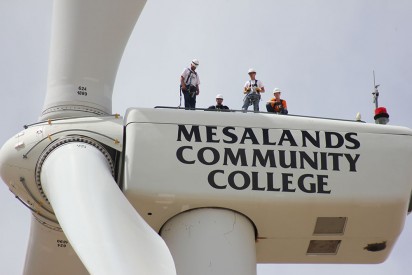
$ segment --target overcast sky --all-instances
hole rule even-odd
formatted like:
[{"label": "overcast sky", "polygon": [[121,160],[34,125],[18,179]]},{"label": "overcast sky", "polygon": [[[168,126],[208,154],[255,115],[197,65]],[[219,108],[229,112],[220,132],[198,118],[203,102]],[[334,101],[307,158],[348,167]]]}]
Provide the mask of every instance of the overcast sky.
[{"label": "overcast sky", "polygon": [[[117,77],[113,99],[113,112],[123,114],[128,107],[152,107],[158,105],[179,106],[179,75],[194,57],[200,60],[199,72],[201,87],[197,107],[206,107],[213,104],[216,93],[224,94],[224,103],[235,110],[242,107],[242,86],[248,78],[247,72],[252,66],[257,72],[256,78],[263,82],[267,91],[260,105],[262,109],[276,86],[283,90],[282,97],[287,100],[290,114],[352,119],[360,112],[364,121],[373,123],[374,105],[372,101],[373,78],[372,71],[376,70],[376,83],[381,85],[379,102],[389,110],[390,124],[412,127],[410,82],[412,78],[412,0],[300,0],[190,0],[148,0],[127,46]],[[23,125],[37,121],[40,114],[46,89],[49,39],[51,23],[52,1],[2,0],[0,4],[0,67],[1,77],[0,144],[21,130]],[[23,267],[29,231],[30,212],[13,197],[5,184],[0,184],[0,274],[20,274]],[[388,260],[378,265],[258,265],[258,275],[279,274],[349,274],[382,274],[401,275],[410,274],[412,266],[410,245],[412,241],[412,218],[408,217],[404,230]]]}]

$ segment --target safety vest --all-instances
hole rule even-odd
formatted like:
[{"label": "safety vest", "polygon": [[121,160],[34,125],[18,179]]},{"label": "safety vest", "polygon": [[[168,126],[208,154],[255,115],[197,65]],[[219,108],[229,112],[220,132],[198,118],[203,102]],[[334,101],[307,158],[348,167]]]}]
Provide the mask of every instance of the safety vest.
[{"label": "safety vest", "polygon": [[271,100],[271,105],[275,112],[279,113],[283,111],[281,110],[287,109],[287,105],[285,100],[281,99],[280,98],[280,102],[277,102],[275,98],[274,100]]}]

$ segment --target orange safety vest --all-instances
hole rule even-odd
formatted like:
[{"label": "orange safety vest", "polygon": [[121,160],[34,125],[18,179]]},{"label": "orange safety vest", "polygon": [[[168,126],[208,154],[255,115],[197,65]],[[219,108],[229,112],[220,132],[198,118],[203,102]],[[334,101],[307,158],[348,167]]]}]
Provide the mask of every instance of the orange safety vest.
[{"label": "orange safety vest", "polygon": [[287,109],[287,104],[285,100],[281,99],[280,98],[280,102],[276,102],[276,98],[272,98],[270,101],[272,102],[270,103],[275,112],[279,112],[278,113],[281,111],[280,108],[280,104],[282,105],[283,109]]}]

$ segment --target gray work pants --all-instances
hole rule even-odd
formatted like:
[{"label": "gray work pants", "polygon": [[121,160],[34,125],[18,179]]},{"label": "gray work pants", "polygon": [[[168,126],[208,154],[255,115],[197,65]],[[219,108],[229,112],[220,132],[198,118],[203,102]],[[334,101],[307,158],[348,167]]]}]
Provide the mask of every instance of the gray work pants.
[{"label": "gray work pants", "polygon": [[246,95],[244,99],[244,103],[242,107],[242,110],[248,110],[248,107],[251,105],[253,105],[254,111],[259,111],[259,106],[260,98],[261,98],[260,94],[256,93],[250,93]]}]

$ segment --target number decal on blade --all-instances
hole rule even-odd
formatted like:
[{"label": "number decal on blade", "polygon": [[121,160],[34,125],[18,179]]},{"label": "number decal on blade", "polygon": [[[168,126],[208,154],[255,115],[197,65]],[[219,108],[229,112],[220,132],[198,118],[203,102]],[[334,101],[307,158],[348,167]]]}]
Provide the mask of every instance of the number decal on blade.
[{"label": "number decal on blade", "polygon": [[68,243],[68,241],[64,240],[57,240],[57,247],[59,247],[63,248],[67,247]]},{"label": "number decal on blade", "polygon": [[83,96],[87,96],[87,87],[85,86],[78,86],[77,94]]}]

